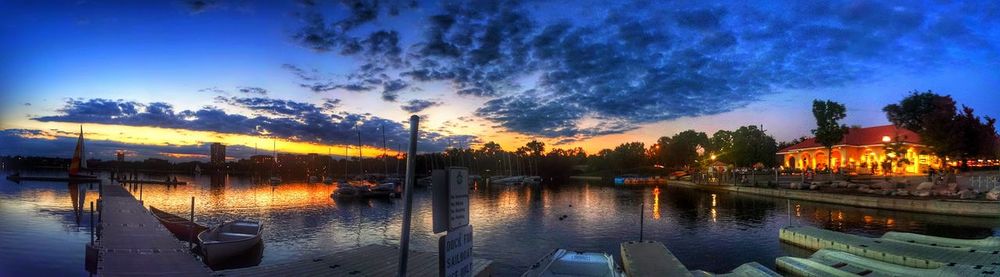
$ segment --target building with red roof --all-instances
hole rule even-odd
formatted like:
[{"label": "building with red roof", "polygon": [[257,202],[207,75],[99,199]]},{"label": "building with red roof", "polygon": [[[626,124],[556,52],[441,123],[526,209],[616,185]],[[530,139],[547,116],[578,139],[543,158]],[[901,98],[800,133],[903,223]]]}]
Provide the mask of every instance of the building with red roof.
[{"label": "building with red roof", "polygon": [[[912,131],[891,125],[863,128],[851,128],[844,138],[829,151],[813,138],[809,138],[799,143],[779,150],[777,154],[781,155],[785,167],[803,169],[828,169],[827,163],[831,163],[833,169],[844,169],[861,173],[869,173],[884,172],[883,164],[886,160],[895,158],[895,153],[886,153],[885,148],[887,144],[901,142],[907,148],[905,158],[909,163],[902,166],[892,166],[892,171],[896,173],[920,173],[925,171],[932,165],[938,164],[937,158],[927,151],[927,146],[921,143],[920,136]],[[828,155],[832,157],[832,162],[829,162]]]}]

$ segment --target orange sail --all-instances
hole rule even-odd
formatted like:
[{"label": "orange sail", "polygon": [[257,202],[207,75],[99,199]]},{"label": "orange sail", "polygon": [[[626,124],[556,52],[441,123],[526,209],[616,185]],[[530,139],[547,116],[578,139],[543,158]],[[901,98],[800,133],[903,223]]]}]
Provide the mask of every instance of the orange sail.
[{"label": "orange sail", "polygon": [[69,171],[69,175],[72,176],[78,175],[81,169],[86,169],[86,159],[84,155],[85,152],[84,147],[84,142],[82,126],[81,124],[80,131],[78,140],[70,166]]}]

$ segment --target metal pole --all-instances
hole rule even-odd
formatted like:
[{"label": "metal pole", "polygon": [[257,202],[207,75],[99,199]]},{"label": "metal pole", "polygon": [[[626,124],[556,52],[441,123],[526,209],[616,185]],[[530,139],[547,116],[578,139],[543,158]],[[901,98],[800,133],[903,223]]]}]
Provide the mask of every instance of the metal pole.
[{"label": "metal pole", "polygon": [[[195,201],[195,197],[192,196],[191,199],[190,220],[193,224],[194,220],[194,213]],[[189,231],[189,235],[188,240],[189,244],[188,245],[188,249],[191,249],[192,245],[192,239],[194,235],[193,233],[194,231],[192,225],[188,225]]]},{"label": "metal pole", "polygon": [[412,209],[412,190],[416,181],[415,174],[415,167],[417,146],[419,119],[417,115],[410,116],[410,137],[406,167],[406,175],[404,185],[404,210],[400,240],[400,252],[398,266],[398,276],[403,277],[407,276],[406,271],[407,266],[410,232],[410,228]]},{"label": "metal pole", "polygon": [[140,203],[143,203],[143,184],[140,183],[140,189],[139,187],[140,195]]},{"label": "metal pole", "polygon": [[790,199],[786,199],[787,203],[787,207],[786,210],[788,219],[788,223],[787,226],[791,226],[792,217],[791,216],[791,210]]},{"label": "metal pole", "polygon": [[644,225],[644,200],[641,204],[640,219],[640,242],[643,241]]},{"label": "metal pole", "polygon": [[95,237],[94,230],[94,203],[92,200],[90,203],[90,212],[91,210],[90,219],[90,242],[92,246],[94,242],[94,235]]}]

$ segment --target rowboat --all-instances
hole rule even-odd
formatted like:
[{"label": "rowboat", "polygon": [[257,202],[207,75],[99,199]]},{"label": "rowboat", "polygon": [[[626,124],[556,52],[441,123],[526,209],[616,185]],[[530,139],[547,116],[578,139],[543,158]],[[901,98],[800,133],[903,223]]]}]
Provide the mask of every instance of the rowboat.
[{"label": "rowboat", "polygon": [[182,217],[160,210],[154,207],[150,206],[150,211],[158,221],[179,239],[183,241],[196,242],[196,236],[207,229],[207,228]]},{"label": "rowboat", "polygon": [[620,269],[616,267],[612,256],[606,253],[594,252],[584,252],[572,251],[564,249],[556,249],[531,266],[521,277],[575,276],[616,277],[626,276]]},{"label": "rowboat", "polygon": [[222,263],[231,258],[243,255],[252,250],[255,245],[261,242],[261,235],[262,227],[260,222],[247,220],[239,220],[224,223],[203,232],[198,235],[198,244],[205,262],[209,265]]}]

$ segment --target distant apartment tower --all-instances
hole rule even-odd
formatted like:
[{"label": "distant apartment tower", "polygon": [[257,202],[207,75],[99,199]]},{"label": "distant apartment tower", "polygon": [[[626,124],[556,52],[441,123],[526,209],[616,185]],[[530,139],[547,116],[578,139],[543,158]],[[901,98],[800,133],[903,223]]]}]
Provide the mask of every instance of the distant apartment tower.
[{"label": "distant apartment tower", "polygon": [[213,165],[220,166],[224,165],[225,161],[226,153],[226,146],[220,143],[213,143],[211,146],[211,162]]}]

